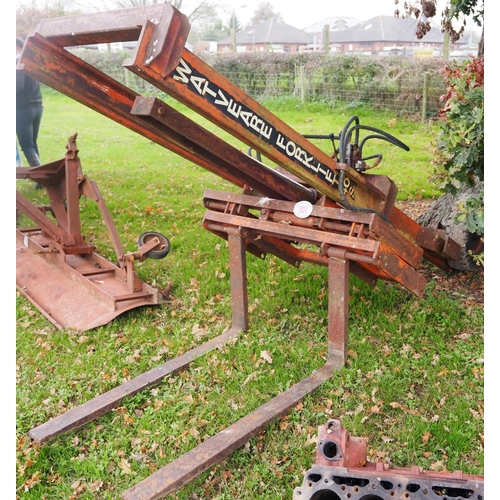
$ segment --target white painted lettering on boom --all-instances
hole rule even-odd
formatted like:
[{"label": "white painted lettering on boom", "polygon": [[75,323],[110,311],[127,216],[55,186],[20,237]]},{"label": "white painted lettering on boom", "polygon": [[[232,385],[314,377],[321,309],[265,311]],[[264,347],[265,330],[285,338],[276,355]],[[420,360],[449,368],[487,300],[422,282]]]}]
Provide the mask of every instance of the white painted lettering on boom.
[{"label": "white painted lettering on boom", "polygon": [[179,81],[183,83],[189,83],[189,78],[186,76],[191,74],[192,72],[191,68],[187,65],[183,59],[181,58],[179,66],[177,66],[176,70],[179,74],[180,75],[175,75],[174,74],[173,79]]},{"label": "white painted lettering on boom", "polygon": [[[232,98],[225,95],[224,91],[216,86],[204,77],[192,75],[192,70],[182,58],[176,69],[177,74],[173,75],[173,79],[185,84],[191,83],[198,93],[204,97],[208,94],[214,98],[214,104],[219,107],[225,108],[230,115],[237,119],[241,119],[246,128],[253,131],[270,141],[274,128],[257,115],[251,111],[245,111],[239,103]],[[299,146],[293,141],[286,138],[279,132],[275,142],[275,146],[280,149],[290,158],[299,162],[311,171],[322,175],[326,181],[333,186],[338,184],[338,178],[337,173],[329,168],[322,165],[320,161]],[[354,184],[346,177],[344,183],[344,191],[353,198],[355,197]]]}]

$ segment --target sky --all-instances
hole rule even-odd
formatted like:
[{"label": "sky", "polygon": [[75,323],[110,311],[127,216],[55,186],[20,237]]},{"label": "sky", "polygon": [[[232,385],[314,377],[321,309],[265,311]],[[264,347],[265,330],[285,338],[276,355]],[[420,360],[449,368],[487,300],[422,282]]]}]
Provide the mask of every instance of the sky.
[{"label": "sky", "polygon": [[[220,5],[219,14],[224,22],[228,22],[233,11],[234,11],[241,25],[245,26],[253,16],[260,3],[267,1],[273,5],[275,11],[281,14],[284,22],[299,29],[303,29],[322,21],[327,18],[341,16],[352,17],[361,21],[365,21],[379,15],[393,16],[397,6],[401,11],[406,0],[399,0],[399,6],[395,5],[394,0],[300,0],[210,0]],[[114,0],[39,0],[40,3],[61,3],[69,7],[92,11],[99,10],[105,10],[106,5],[112,5]],[[183,0],[181,11],[188,15],[200,4],[201,0]],[[437,0],[437,14],[434,18],[434,22],[439,26],[441,18],[441,14],[449,0]],[[32,0],[16,0],[16,4],[27,4]],[[156,0],[160,3],[167,0]]]}]

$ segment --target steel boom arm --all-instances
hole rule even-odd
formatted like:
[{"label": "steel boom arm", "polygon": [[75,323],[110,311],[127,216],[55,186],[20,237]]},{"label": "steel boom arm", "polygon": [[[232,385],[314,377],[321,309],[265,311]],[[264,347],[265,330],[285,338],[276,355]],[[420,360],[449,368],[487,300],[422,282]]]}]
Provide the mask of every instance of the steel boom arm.
[{"label": "steel boom arm", "polygon": [[[314,202],[314,189],[332,206],[339,205],[354,211],[372,211],[381,215],[411,242],[424,249],[424,257],[443,269],[450,269],[446,259],[453,259],[456,249],[445,236],[427,228],[423,228],[394,206],[398,189],[387,176],[362,174],[347,164],[338,162],[301,135],[184,47],[190,28],[188,18],[168,3],[157,5],[45,20],[37,26],[35,36],[28,38],[20,62],[25,72],[92,108],[234,183],[267,195],[298,201],[306,199]],[[127,41],[139,41],[133,58],[124,62],[125,67],[214,123],[299,179],[304,185],[295,184],[273,169],[233,154],[231,160],[223,151],[216,158],[212,151],[222,151],[220,139],[216,145],[205,136],[202,149],[193,150],[193,144],[202,133],[182,133],[168,128],[169,120],[162,120],[161,127],[151,121],[156,117],[134,115],[132,101],[140,96],[83,62],[79,65],[65,48],[78,45]],[[164,105],[170,114],[175,116],[183,130],[201,130],[198,126]],[[54,47],[67,55],[53,63]],[[64,78],[66,59],[70,62],[69,78]],[[80,79],[80,89],[72,83],[71,78]],[[81,97],[81,85],[88,93]],[[158,134],[159,128],[164,128],[165,133]],[[54,68],[59,74],[50,75]],[[92,77],[86,73],[91,68]],[[43,53],[44,40],[47,46]]]}]

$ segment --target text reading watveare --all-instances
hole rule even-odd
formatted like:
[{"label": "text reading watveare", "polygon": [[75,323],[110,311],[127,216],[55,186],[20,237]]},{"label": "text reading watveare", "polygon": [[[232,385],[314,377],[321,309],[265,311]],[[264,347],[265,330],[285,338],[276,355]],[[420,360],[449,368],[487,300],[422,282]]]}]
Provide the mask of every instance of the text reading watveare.
[{"label": "text reading watveare", "polygon": [[[338,185],[338,177],[337,173],[322,163],[316,158],[276,129],[269,123],[234,99],[231,95],[197,72],[181,58],[180,63],[172,75],[173,79],[186,85],[193,91],[215,106],[227,116],[236,121],[257,136],[283,153],[295,162],[306,168],[320,177],[333,186]],[[344,178],[344,191],[354,199],[354,190],[355,184],[350,179]]]}]

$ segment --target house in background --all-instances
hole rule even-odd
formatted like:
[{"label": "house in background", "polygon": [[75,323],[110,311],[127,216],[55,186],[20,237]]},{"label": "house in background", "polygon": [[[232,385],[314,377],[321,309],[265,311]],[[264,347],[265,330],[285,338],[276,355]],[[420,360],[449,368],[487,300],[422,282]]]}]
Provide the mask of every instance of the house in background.
[{"label": "house in background", "polygon": [[[350,54],[356,53],[367,55],[402,55],[418,57],[419,53],[423,57],[441,56],[443,52],[444,35],[439,28],[433,28],[420,41],[416,36],[417,20],[408,18],[404,19],[391,16],[378,16],[343,30],[330,32],[330,48],[331,52]],[[453,50],[466,43],[464,40],[460,40],[449,49]]]},{"label": "house in background", "polygon": [[279,52],[298,52],[300,48],[308,45],[310,37],[306,32],[277,20],[271,19],[259,23],[248,29],[237,32],[234,36],[227,37],[217,43],[218,48],[218,52],[232,52],[234,43],[237,52],[252,52],[256,51]]},{"label": "house in background", "polygon": [[340,17],[329,17],[305,28],[302,30],[310,35],[310,41],[306,48],[302,48],[302,51],[319,51],[323,50],[323,45],[325,41],[325,28],[328,28],[328,37],[330,38],[331,33],[348,29],[362,22],[360,20],[352,17],[351,17],[338,16]]},{"label": "house in background", "polygon": [[[289,53],[309,51],[322,52],[326,43],[330,53],[387,56],[393,55],[426,58],[439,57],[443,56],[444,36],[439,27],[433,27],[420,41],[416,36],[417,20],[409,18],[405,19],[391,16],[377,16],[366,21],[361,22],[354,18],[338,17],[326,18],[322,21],[301,30],[276,20],[267,20],[256,25],[217,42],[217,52],[233,52],[235,46],[237,52],[285,52]],[[462,52],[468,41],[463,38],[449,47],[450,53]],[[466,49],[468,56],[470,47]]]}]

